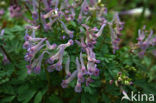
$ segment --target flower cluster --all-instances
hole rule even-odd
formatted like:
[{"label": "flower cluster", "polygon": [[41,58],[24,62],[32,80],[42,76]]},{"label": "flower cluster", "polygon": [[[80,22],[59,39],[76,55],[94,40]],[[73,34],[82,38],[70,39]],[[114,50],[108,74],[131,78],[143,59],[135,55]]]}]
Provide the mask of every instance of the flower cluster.
[{"label": "flower cluster", "polygon": [[18,5],[11,5],[9,9],[10,13],[10,15],[12,18],[16,17],[17,18],[22,16],[21,9]]},{"label": "flower cluster", "polygon": [[109,25],[110,30],[111,34],[111,38],[112,42],[113,53],[115,53],[115,51],[119,49],[119,44],[120,40],[119,36],[123,35],[121,34],[121,30],[123,30],[123,27],[124,23],[120,21],[119,14],[117,13],[116,12],[112,21],[113,22],[108,23]]},{"label": "flower cluster", "polygon": [[153,37],[153,31],[151,30],[150,32],[146,31],[146,26],[144,26],[142,30],[140,28],[138,31],[138,40],[137,38],[138,42],[137,44],[141,51],[139,52],[139,56],[142,57],[143,57],[146,51],[149,47],[154,46],[156,45],[156,37]]},{"label": "flower cluster", "polygon": [[33,31],[31,35],[31,37],[28,33],[28,28],[27,28],[25,33],[25,37],[23,38],[25,38],[25,42],[23,46],[24,49],[27,49],[27,52],[25,56],[25,60],[29,62],[31,64],[27,65],[28,71],[28,73],[31,73],[33,69],[36,73],[39,73],[40,69],[40,67],[42,60],[43,56],[45,52],[43,52],[39,58],[35,59],[34,59],[36,54],[46,45],[44,44],[43,44],[46,39],[47,38],[36,38],[35,35],[35,30],[33,27]]},{"label": "flower cluster", "polygon": [[[63,88],[66,88],[71,81],[75,78],[77,77],[77,82],[75,87],[75,91],[77,92],[81,92],[82,91],[81,84],[85,82],[87,87],[91,82],[93,82],[92,78],[91,77],[92,75],[97,76],[99,75],[99,69],[97,68],[97,64],[95,63],[100,63],[100,61],[98,60],[96,60],[95,54],[93,50],[94,46],[96,43],[96,39],[101,35],[103,30],[106,25],[107,24],[103,24],[100,29],[99,31],[96,27],[92,28],[91,28],[85,24],[82,24],[82,25],[86,30],[85,35],[86,33],[86,39],[84,42],[84,37],[81,37],[81,41],[76,40],[76,43],[83,48],[83,49],[87,55],[87,61],[88,61],[85,67],[83,56],[81,51],[80,56],[80,60],[77,56],[76,59],[77,70],[75,70],[71,75],[71,72],[69,72],[69,59],[66,64],[67,65],[66,68],[66,73],[68,78],[67,79],[62,81],[62,84],[61,84]],[[98,33],[95,33],[96,32]]]},{"label": "flower cluster", "polygon": [[[64,51],[65,49],[73,44],[73,40],[69,40],[66,44],[60,44],[57,48],[58,52],[54,55],[52,55],[48,60],[48,64],[49,62],[50,66],[48,66],[47,70],[50,72],[54,71],[55,68],[57,71],[63,70],[62,69],[62,64]],[[54,61],[57,61],[55,64]]]},{"label": "flower cluster", "polygon": [[[119,13],[116,13],[112,21],[113,22],[108,22],[105,17],[107,14],[107,9],[103,6],[98,6],[98,3],[94,0],[89,0],[89,2],[85,0],[78,2],[79,1],[74,1],[71,3],[67,0],[62,1],[58,0],[43,0],[39,2],[44,4],[42,5],[37,3],[36,0],[30,0],[26,2],[31,5],[32,5],[33,10],[32,11],[32,16],[33,20],[32,25],[34,25],[35,26],[30,26],[26,27],[25,42],[23,46],[27,51],[26,55],[25,56],[25,60],[29,62],[28,69],[28,73],[35,72],[35,73],[39,73],[41,69],[41,65],[43,60],[44,54],[46,53],[49,55],[48,60],[46,57],[46,63],[48,64],[47,71],[49,72],[53,72],[54,70],[59,71],[61,71],[63,67],[62,68],[64,52],[66,48],[71,46],[74,42],[75,41],[82,49],[82,50],[79,57],[76,57],[75,63],[77,69],[73,71],[70,70],[70,57],[69,55],[65,65],[65,67],[66,79],[62,81],[61,85],[63,88],[67,88],[69,83],[74,79],[77,78],[77,82],[75,87],[75,91],[79,93],[80,92],[82,91],[82,84],[85,83],[87,87],[92,82],[93,82],[92,76],[98,76],[99,74],[99,68],[98,70],[97,65],[101,61],[96,59],[96,55],[94,51],[94,47],[97,41],[97,38],[101,36],[105,26],[109,25],[111,32],[111,36],[114,53],[118,48],[120,31],[123,29],[123,24],[120,20],[118,14]],[[43,27],[44,31],[46,32],[50,30],[53,30],[54,24],[59,24],[59,27],[72,39],[69,39],[67,43],[58,45],[54,44],[50,45],[50,44],[47,38],[39,38],[35,37],[35,31]],[[71,30],[70,30],[66,24],[66,22],[68,23],[69,21],[73,21],[78,24],[75,25],[80,25],[80,29],[78,30],[81,34],[85,34],[80,36],[78,35],[77,37],[80,37],[80,40],[76,38],[76,32],[77,31]],[[97,15],[95,19],[99,27],[92,27],[86,24],[94,13]],[[28,33],[30,29],[32,32],[31,37]],[[38,20],[41,23],[40,27],[35,25],[39,25],[38,24]],[[57,51],[55,53],[51,53],[50,49],[51,50]],[[63,41],[66,37],[64,34],[63,36]],[[40,6],[44,6],[44,8],[40,8]],[[78,15],[76,15],[76,12],[78,12]],[[84,58],[83,55],[87,55]],[[115,24],[115,29],[114,27]],[[42,52],[41,54],[39,53]]]},{"label": "flower cluster", "polygon": [[[50,44],[48,40],[46,39],[48,38],[37,38],[35,35],[35,31],[40,27],[28,26],[26,27],[25,38],[24,36],[25,40],[25,43],[23,44],[23,48],[27,50],[27,52],[25,56],[25,60],[30,63],[29,64],[28,66],[27,64],[28,73],[31,73],[32,71],[36,73],[40,73],[41,68],[41,64],[45,53],[49,54],[50,55],[52,54],[48,51],[50,50],[54,50],[56,47],[56,49],[58,52],[50,57],[47,61],[48,64],[50,64],[50,67],[49,65],[47,69],[50,73],[51,72],[55,69],[59,71],[62,69],[62,62],[64,51],[65,49],[73,44],[73,40],[69,40],[66,44],[60,44],[57,48],[57,45],[55,43],[51,45]],[[40,56],[39,55],[36,59],[37,52],[38,53],[42,50],[40,49],[44,49]],[[32,34],[30,36],[28,33],[29,29],[32,30]],[[53,62],[57,61],[57,63],[55,63]]]}]

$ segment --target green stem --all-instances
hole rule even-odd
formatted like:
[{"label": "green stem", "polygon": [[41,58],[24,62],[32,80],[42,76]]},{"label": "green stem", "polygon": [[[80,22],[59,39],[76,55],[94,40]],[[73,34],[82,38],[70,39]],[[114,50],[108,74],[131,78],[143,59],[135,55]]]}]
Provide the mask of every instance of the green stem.
[{"label": "green stem", "polygon": [[47,68],[46,64],[44,65],[46,76],[48,83],[48,92],[50,92],[51,85],[49,72],[47,71],[46,66]]}]

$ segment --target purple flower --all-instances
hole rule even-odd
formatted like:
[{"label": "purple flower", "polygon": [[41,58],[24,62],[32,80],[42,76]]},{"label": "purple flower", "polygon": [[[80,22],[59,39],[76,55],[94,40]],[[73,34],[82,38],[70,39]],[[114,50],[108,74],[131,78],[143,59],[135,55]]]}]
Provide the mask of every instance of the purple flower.
[{"label": "purple flower", "polygon": [[61,24],[62,24],[65,31],[69,36],[71,38],[73,38],[73,35],[74,31],[70,31],[66,26],[63,21],[60,20]]},{"label": "purple flower", "polygon": [[41,67],[40,66],[36,66],[34,69],[34,73],[39,74],[41,69]]},{"label": "purple flower", "polygon": [[79,14],[78,18],[77,22],[78,20],[78,23],[81,23],[83,18],[82,13],[82,9]]},{"label": "purple flower", "polygon": [[[120,21],[119,14],[117,13],[115,13],[114,17],[111,23],[108,23],[109,25],[110,30],[111,34],[111,40],[112,44],[113,52],[115,55],[115,51],[119,49],[119,43],[120,41],[119,36],[121,36],[121,31],[123,28],[124,23]],[[115,27],[112,26],[115,25]]]},{"label": "purple flower", "polygon": [[146,35],[149,33],[144,29],[147,27],[143,26],[145,27],[141,30],[138,30],[138,43],[137,44],[141,51],[139,53],[139,57],[143,57],[147,49],[147,47],[148,49],[150,45],[154,46],[155,44],[155,38],[152,37],[153,33],[152,29],[150,33],[148,34],[150,35]]},{"label": "purple flower", "polygon": [[65,65],[65,72],[67,76],[65,77],[70,77],[71,76],[71,72],[69,71],[70,59],[70,58],[69,55]]},{"label": "purple flower", "polygon": [[93,75],[96,76],[100,75],[99,74],[99,69],[96,68],[94,71]]},{"label": "purple flower", "polygon": [[38,13],[35,11],[33,11],[32,14],[32,18],[35,20],[39,19],[38,18]]},{"label": "purple flower", "polygon": [[57,45],[55,43],[51,45],[50,45],[49,41],[46,41],[46,45],[48,49],[52,50],[56,48]]},{"label": "purple flower", "polygon": [[24,37],[25,41],[34,42],[36,42],[42,40],[44,38],[35,38],[35,30],[34,28],[31,36],[28,34],[28,29],[26,29],[25,36]]},{"label": "purple flower", "polygon": [[80,81],[79,83],[78,81],[75,87],[75,92],[80,93],[82,90]]},{"label": "purple flower", "polygon": [[0,16],[4,14],[4,10],[2,9],[0,9]]},{"label": "purple flower", "polygon": [[68,80],[63,80],[61,84],[62,88],[67,88],[69,83]]},{"label": "purple flower", "polygon": [[[42,43],[47,39],[43,39],[36,45],[32,46],[26,50],[28,51],[26,58],[25,59],[29,61],[33,59],[37,52],[45,46],[46,45],[42,45]],[[28,56],[28,57],[27,58],[27,56]]]},{"label": "purple flower", "polygon": [[61,84],[62,88],[67,88],[69,83],[77,76],[77,72],[79,71],[75,70],[71,75],[72,76],[68,77],[65,81],[64,79]]},{"label": "purple flower", "polygon": [[85,67],[82,55],[82,51],[80,54],[80,57],[81,67],[81,71],[84,75],[86,72],[86,67]]},{"label": "purple flower", "polygon": [[[53,67],[54,69],[55,67],[57,71],[60,71],[62,68],[62,63],[64,51],[65,49],[73,44],[73,40],[69,40],[66,44],[62,44],[57,47],[58,52],[54,55],[49,58],[48,61],[49,64],[53,64],[47,68],[49,72],[50,71],[53,71]],[[58,60],[58,62],[57,62],[54,64],[53,65],[54,61],[55,61]],[[51,68],[52,70],[50,70]]]},{"label": "purple flower", "polygon": [[35,29],[33,29],[32,36],[29,36],[28,33],[28,27],[26,30],[24,40],[25,38],[25,44],[24,42],[23,48],[27,49],[27,52],[25,56],[25,60],[27,61],[31,61],[35,56],[37,52],[45,46],[46,45],[42,45],[43,43],[46,39],[47,38],[35,38]]},{"label": "purple flower", "polygon": [[81,10],[85,15],[88,14],[89,8],[89,4],[88,6],[87,0],[84,0],[81,6]]},{"label": "purple flower", "polygon": [[83,78],[83,73],[82,72],[78,72],[78,77],[77,75],[78,79],[77,81],[81,83],[83,83],[85,80],[84,76]]},{"label": "purple flower", "polygon": [[77,73],[78,80],[77,81],[81,83],[84,82],[84,79],[82,71],[81,73],[80,64],[77,56],[76,58],[76,62],[78,74]]},{"label": "purple flower", "polygon": [[3,36],[5,31],[6,30],[2,29],[0,35],[1,36]]},{"label": "purple flower", "polygon": [[32,18],[36,21],[38,18],[37,5],[37,4],[36,0],[32,0],[33,11],[32,14]]},{"label": "purple flower", "polygon": [[103,24],[98,32],[98,33],[95,34],[96,37],[99,37],[102,33],[103,30],[106,25],[107,24]]},{"label": "purple flower", "polygon": [[21,9],[18,5],[13,5],[9,7],[10,15],[13,19],[15,17],[18,18],[22,16]]},{"label": "purple flower", "polygon": [[10,62],[7,57],[5,53],[4,54],[2,50],[3,57],[3,61],[4,65],[7,64],[11,63]]},{"label": "purple flower", "polygon": [[93,78],[92,80],[91,77],[88,77],[86,80],[86,86],[90,86],[88,85],[93,82]]},{"label": "purple flower", "polygon": [[27,65],[26,64],[26,68],[29,70],[27,71],[29,75],[32,71],[31,64]]},{"label": "purple flower", "polygon": [[30,48],[31,44],[30,45],[29,41],[25,41],[23,45],[23,48],[26,49]]},{"label": "purple flower", "polygon": [[45,53],[49,53],[48,54],[50,53],[46,51],[41,52],[43,53],[38,57],[38,64],[37,62],[35,69],[34,67],[34,72],[37,74],[39,74],[41,69],[41,64]]},{"label": "purple flower", "polygon": [[45,8],[45,10],[49,10],[49,5],[47,0],[42,0],[44,4]]}]

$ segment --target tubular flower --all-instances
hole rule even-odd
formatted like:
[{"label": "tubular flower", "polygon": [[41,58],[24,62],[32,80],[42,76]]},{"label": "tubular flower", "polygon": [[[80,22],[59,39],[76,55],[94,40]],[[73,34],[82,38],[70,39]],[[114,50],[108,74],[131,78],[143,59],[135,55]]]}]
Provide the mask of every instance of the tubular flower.
[{"label": "tubular flower", "polygon": [[89,6],[87,2],[87,0],[84,0],[81,6],[81,11],[86,15],[87,14],[89,10]]},{"label": "tubular flower", "polygon": [[40,73],[41,68],[41,64],[45,53],[49,53],[48,54],[50,53],[46,51],[41,52],[43,53],[38,57],[38,64],[37,62],[35,69],[34,67],[34,71],[36,74]]},{"label": "tubular flower", "polygon": [[27,55],[26,53],[25,60],[27,61],[31,61],[39,50],[43,48],[45,45],[42,45],[43,43],[46,39],[47,38],[43,38],[39,43],[35,45],[31,45],[27,50]]},{"label": "tubular flower", "polygon": [[65,66],[65,72],[67,76],[65,77],[70,77],[71,76],[71,72],[69,71],[70,59],[70,58],[69,55],[66,63]]},{"label": "tubular flower", "polygon": [[77,83],[75,87],[75,92],[76,92],[80,93],[82,90],[81,84],[78,80]]},{"label": "tubular flower", "polygon": [[55,49],[57,45],[55,43],[51,45],[50,45],[49,41],[46,41],[46,45],[49,50],[51,50]]},{"label": "tubular flower", "polygon": [[[49,72],[53,72],[56,67],[57,72],[58,70],[59,72],[62,68],[62,62],[64,51],[65,49],[73,44],[73,40],[69,40],[66,44],[60,44],[57,48],[58,52],[54,55],[52,56],[48,59],[48,63],[51,64],[47,69]],[[55,60],[56,61],[58,61],[54,64],[53,64]]]},{"label": "tubular flower", "polygon": [[[85,24],[82,24],[82,25],[86,30],[86,41],[85,41],[87,46],[93,48],[96,43],[96,39],[101,35],[103,30],[106,25],[107,24],[103,24],[100,29],[100,30],[97,29],[96,27],[92,28],[91,28]],[[97,33],[94,32],[98,31]]]},{"label": "tubular flower", "polygon": [[5,30],[3,28],[0,33],[0,37],[4,35]]},{"label": "tubular flower", "polygon": [[84,82],[83,72],[82,74],[80,66],[80,64],[77,56],[76,58],[76,62],[78,74],[77,73],[78,80],[76,80],[80,83]]},{"label": "tubular flower", "polygon": [[66,80],[63,80],[61,84],[62,88],[67,88],[69,83],[76,77],[78,71],[76,70],[71,74],[70,78],[69,76]]},{"label": "tubular flower", "polygon": [[65,31],[69,36],[71,38],[73,38],[73,34],[74,32],[69,30],[66,26],[63,21],[60,21],[63,26],[63,27]]},{"label": "tubular flower", "polygon": [[32,4],[33,8],[32,17],[35,21],[38,19],[37,7],[36,0],[32,0]]},{"label": "tubular flower", "polygon": [[[25,58],[25,60],[29,62],[29,65],[26,66],[28,70],[29,75],[33,70],[35,73],[39,73],[40,72],[40,68],[43,56],[46,52],[45,50],[40,56],[38,56],[40,57],[36,59],[35,57],[38,52],[46,45],[44,44],[43,44],[45,40],[48,40],[45,38],[36,38],[35,35],[35,31],[34,27],[27,27],[25,34],[24,40],[25,38],[25,44],[24,42],[23,48],[27,50],[27,52],[24,58]],[[28,28],[31,29],[33,29],[31,36],[28,34]]]},{"label": "tubular flower", "polygon": [[43,0],[43,4],[44,4],[46,10],[49,10],[49,8],[50,10],[49,5],[47,0]]},{"label": "tubular flower", "polygon": [[82,52],[81,51],[80,56],[81,67],[81,71],[84,75],[86,72],[86,68],[84,64],[84,61],[82,56]]},{"label": "tubular flower", "polygon": [[88,85],[93,82],[93,78],[92,80],[91,77],[88,77],[86,80],[86,86],[90,86]]}]

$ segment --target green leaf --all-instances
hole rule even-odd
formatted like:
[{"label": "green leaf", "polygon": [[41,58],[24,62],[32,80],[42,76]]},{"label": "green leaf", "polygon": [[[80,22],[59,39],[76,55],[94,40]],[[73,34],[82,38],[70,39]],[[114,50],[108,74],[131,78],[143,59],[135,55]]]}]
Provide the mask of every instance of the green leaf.
[{"label": "green leaf", "polygon": [[9,96],[7,97],[6,97],[1,100],[0,99],[0,103],[7,103],[12,101],[15,97],[16,96]]},{"label": "green leaf", "polygon": [[89,101],[88,101],[86,96],[83,94],[81,97],[81,103],[89,103]]},{"label": "green leaf", "polygon": [[36,92],[37,91],[30,91],[30,93],[29,91],[25,97],[25,99],[23,103],[28,103],[32,98]]},{"label": "green leaf", "polygon": [[106,102],[104,103],[109,103],[110,101],[109,97],[103,93],[102,96],[102,101]]},{"label": "green leaf", "polygon": [[39,91],[35,97],[34,102],[35,103],[40,103],[42,99],[42,95],[43,96],[41,92]]},{"label": "green leaf", "polygon": [[52,94],[49,98],[50,103],[63,103],[63,101],[61,100],[62,99],[57,96],[53,94],[53,96]]}]

